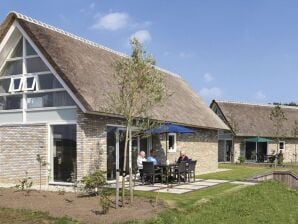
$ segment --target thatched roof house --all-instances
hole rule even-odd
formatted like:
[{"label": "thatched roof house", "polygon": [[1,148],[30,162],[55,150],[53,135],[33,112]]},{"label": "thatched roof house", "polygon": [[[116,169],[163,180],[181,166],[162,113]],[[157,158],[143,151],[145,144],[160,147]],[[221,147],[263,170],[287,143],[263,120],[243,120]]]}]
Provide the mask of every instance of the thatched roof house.
[{"label": "thatched roof house", "polygon": [[[49,167],[44,167],[42,174],[43,184],[62,184],[73,181],[73,177],[80,178],[96,169],[107,171],[107,178],[111,179],[115,178],[115,171],[123,168],[124,152],[123,133],[126,129],[121,114],[112,114],[104,109],[107,99],[107,93],[117,89],[116,85],[110,80],[114,72],[112,63],[121,58],[127,56],[123,54],[13,11],[6,18],[0,27],[0,169],[8,172],[0,172],[0,183],[13,183],[22,178],[25,171],[35,180],[39,177],[39,168],[36,162],[36,154],[40,155],[47,160]],[[156,106],[151,113],[151,119],[186,126],[194,130],[195,134],[188,136],[184,136],[177,133],[168,133],[168,135],[136,136],[132,142],[133,158],[141,149],[147,153],[153,148],[157,149],[162,163],[167,158],[174,161],[180,150],[185,150],[191,159],[198,160],[198,172],[216,171],[217,167],[217,136],[218,130],[229,128],[178,75],[157,67],[163,75],[168,89],[172,94],[163,106]],[[52,171],[49,175],[48,169]]]},{"label": "thatched roof house", "polygon": [[[270,104],[254,104],[237,102],[223,101],[213,100],[210,107],[231,129],[234,129],[233,135],[238,141],[248,145],[254,144],[256,143],[249,143],[244,141],[250,137],[259,137],[268,138],[274,142],[268,143],[268,151],[264,149],[264,153],[269,154],[272,150],[279,151],[275,146],[270,147],[273,149],[269,151],[270,145],[276,145],[275,141],[276,137],[274,125],[271,119],[270,120],[270,115],[275,106]],[[281,127],[279,139],[282,143],[281,142],[281,147],[286,149],[287,161],[291,160],[296,152],[294,152],[294,144],[298,137],[294,137],[292,131],[295,125],[295,121],[298,121],[298,107],[290,106],[280,106],[285,115],[286,119],[283,123],[283,126]],[[222,135],[224,139],[229,134]],[[228,141],[232,138],[228,138],[227,141]],[[237,155],[241,153],[236,152]],[[245,148],[244,144],[242,147]],[[264,145],[266,143],[261,143]],[[286,144],[286,147],[283,146]]]}]

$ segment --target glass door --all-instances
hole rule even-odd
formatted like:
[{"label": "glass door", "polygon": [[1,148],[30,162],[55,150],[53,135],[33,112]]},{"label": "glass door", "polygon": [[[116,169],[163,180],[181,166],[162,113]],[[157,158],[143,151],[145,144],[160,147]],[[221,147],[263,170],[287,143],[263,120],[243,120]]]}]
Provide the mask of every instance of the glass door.
[{"label": "glass door", "polygon": [[52,135],[51,165],[53,180],[55,182],[74,182],[76,179],[77,150],[76,149],[76,125],[75,124],[71,125],[51,125]]}]

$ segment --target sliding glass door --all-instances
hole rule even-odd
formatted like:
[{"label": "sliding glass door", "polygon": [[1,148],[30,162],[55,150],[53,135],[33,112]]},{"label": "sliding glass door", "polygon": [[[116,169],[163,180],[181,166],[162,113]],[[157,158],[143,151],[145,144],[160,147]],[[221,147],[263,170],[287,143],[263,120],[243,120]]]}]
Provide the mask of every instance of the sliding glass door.
[{"label": "sliding glass door", "polygon": [[51,139],[52,143],[51,158],[51,166],[53,178],[52,180],[55,182],[73,182],[76,178],[76,166],[77,162],[76,160],[77,156],[76,143],[76,127],[75,123],[70,125],[51,125],[51,135],[52,133]]}]

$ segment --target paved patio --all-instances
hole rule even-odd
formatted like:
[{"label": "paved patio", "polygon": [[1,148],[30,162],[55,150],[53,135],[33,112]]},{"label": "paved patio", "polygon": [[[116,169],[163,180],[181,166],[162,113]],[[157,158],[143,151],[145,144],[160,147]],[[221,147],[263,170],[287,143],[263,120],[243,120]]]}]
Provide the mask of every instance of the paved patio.
[{"label": "paved patio", "polygon": [[[176,184],[167,184],[169,185],[157,183],[153,185],[148,184],[144,185],[143,185],[139,182],[135,183],[134,190],[140,191],[155,192],[167,193],[180,194],[191,192],[197,190],[203,189],[225,183],[229,183],[241,185],[253,185],[257,183],[241,181],[218,180],[215,179],[196,179],[196,181],[194,182],[189,182],[183,183],[183,181],[180,185]],[[115,183],[111,183],[110,187],[116,188]],[[129,183],[127,182],[126,181],[126,185],[127,189],[129,187]]]}]

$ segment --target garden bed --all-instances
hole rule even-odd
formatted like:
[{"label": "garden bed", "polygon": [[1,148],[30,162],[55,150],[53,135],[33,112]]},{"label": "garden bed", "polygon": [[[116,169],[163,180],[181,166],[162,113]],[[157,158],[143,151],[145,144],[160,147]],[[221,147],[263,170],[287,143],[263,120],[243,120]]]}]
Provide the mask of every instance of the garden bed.
[{"label": "garden bed", "polygon": [[[155,204],[151,199],[136,197],[132,206],[127,204],[124,208],[115,209],[113,203],[108,213],[109,214],[102,214],[100,206],[100,197],[98,196],[79,195],[77,196],[73,193],[66,192],[31,191],[27,196],[27,193],[23,191],[16,191],[16,189],[0,188],[0,207],[4,208],[25,209],[46,212],[51,216],[56,217],[64,217],[66,216],[84,223],[114,223],[137,219],[147,219],[155,216],[164,209],[163,208],[162,204]],[[112,201],[115,198],[111,198]]]}]

